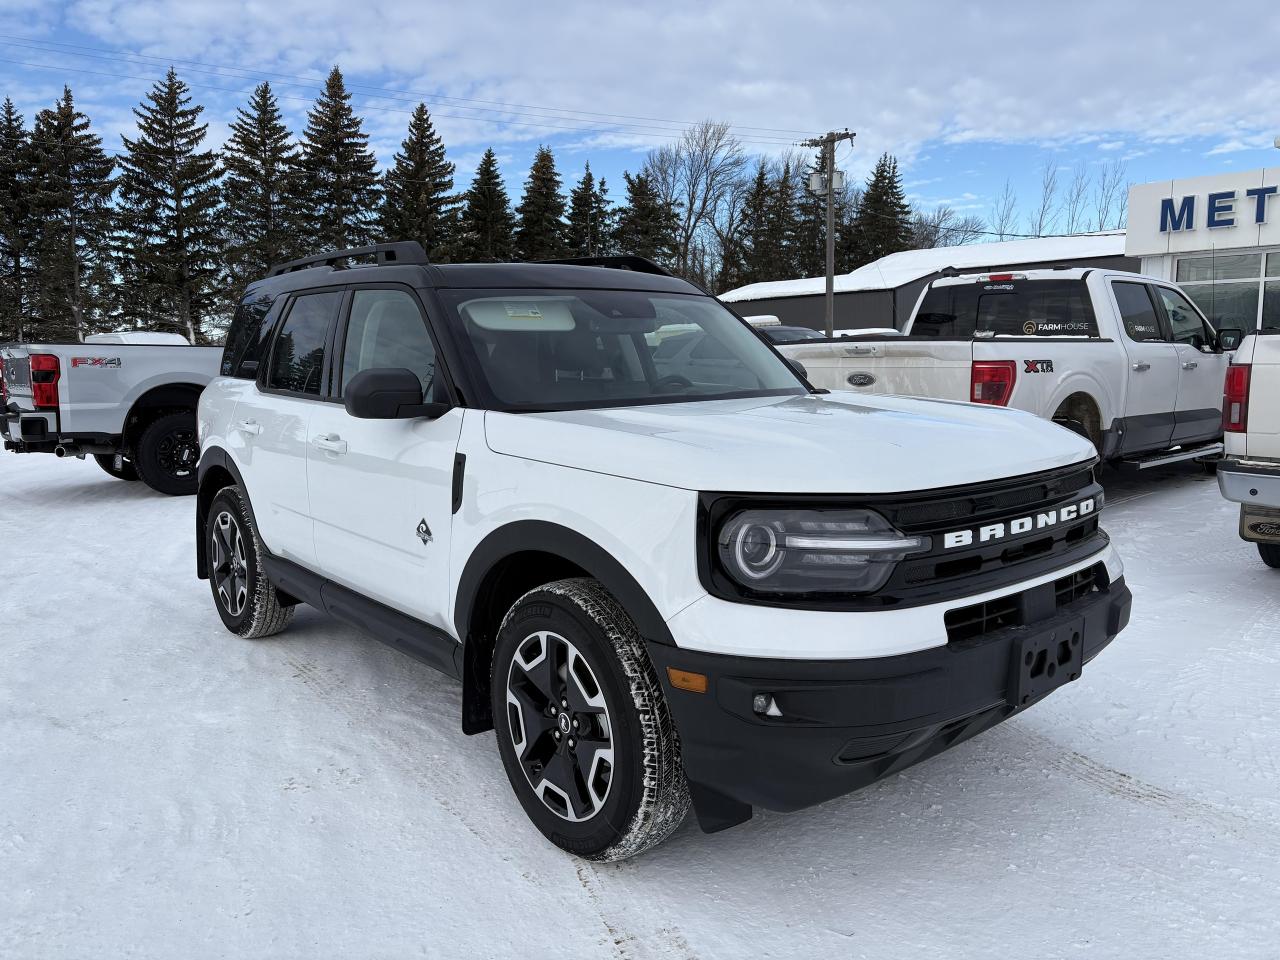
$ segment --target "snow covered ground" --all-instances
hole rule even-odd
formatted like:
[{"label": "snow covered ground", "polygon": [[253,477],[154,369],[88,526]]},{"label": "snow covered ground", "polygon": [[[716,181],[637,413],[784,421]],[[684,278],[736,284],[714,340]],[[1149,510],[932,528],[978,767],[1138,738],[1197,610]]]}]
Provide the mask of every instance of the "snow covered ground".
[{"label": "snow covered ground", "polygon": [[406,957],[709,958],[816,957],[1277,957],[1280,946],[1280,581],[1236,535],[1235,509],[1192,467],[1109,480],[1105,523],[1124,555],[1135,599],[1133,624],[1075,683],[1006,725],[872,788],[797,815],[764,814],[729,832],[706,837],[690,822],[656,853],[617,866],[593,867],[554,850],[528,825],[503,776],[492,734],[467,739],[458,731],[459,689],[431,670],[305,608],[287,633],[267,641],[240,641],[224,631],[193,565],[193,503],[107,478],[94,464],[0,454],[0,956],[17,958]]}]

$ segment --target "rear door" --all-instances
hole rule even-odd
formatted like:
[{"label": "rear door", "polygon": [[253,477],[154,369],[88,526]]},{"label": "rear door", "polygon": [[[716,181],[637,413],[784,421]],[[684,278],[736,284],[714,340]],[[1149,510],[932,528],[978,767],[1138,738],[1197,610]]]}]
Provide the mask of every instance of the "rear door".
[{"label": "rear door", "polygon": [[1225,371],[1231,355],[1213,349],[1213,331],[1198,311],[1178,289],[1153,284],[1152,289],[1163,313],[1169,335],[1179,356],[1180,375],[1175,412],[1173,443],[1188,443],[1211,440],[1221,435],[1222,429],[1221,409]]},{"label": "rear door", "polygon": [[335,346],[330,402],[315,405],[310,421],[307,453],[309,500],[317,555],[326,577],[400,611],[443,628],[446,624],[449,550],[452,514],[452,475],[464,411],[456,407],[438,419],[369,420],[350,417],[342,403],[343,389],[359,371],[378,368],[409,368],[421,379],[426,400],[449,400],[447,385],[437,369],[437,352],[417,296],[407,287],[381,285],[354,289]]},{"label": "rear door", "polygon": [[1110,283],[1112,296],[1120,317],[1123,343],[1129,362],[1127,386],[1123,411],[1124,430],[1119,451],[1126,454],[1166,448],[1172,443],[1181,361],[1177,348],[1168,338],[1150,286],[1144,282],[1113,279]]},{"label": "rear door", "polygon": [[308,431],[313,413],[323,404],[324,376],[332,330],[345,294],[341,288],[295,294],[285,306],[283,316],[275,332],[266,363],[254,388],[243,392],[235,407],[229,440],[243,475],[263,542],[275,554],[314,569],[316,561],[307,486]]}]

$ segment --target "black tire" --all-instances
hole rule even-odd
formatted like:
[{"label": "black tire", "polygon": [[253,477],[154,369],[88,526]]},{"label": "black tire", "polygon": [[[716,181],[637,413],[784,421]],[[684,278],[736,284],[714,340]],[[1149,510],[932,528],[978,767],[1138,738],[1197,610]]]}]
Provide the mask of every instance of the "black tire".
[{"label": "black tire", "polygon": [[199,455],[195,414],[188,410],[160,416],[143,430],[137,444],[134,463],[140,477],[149,487],[167,495],[195,495],[198,485],[197,470]]},{"label": "black tire", "polygon": [[204,531],[210,585],[215,606],[226,628],[240,637],[254,639],[270,636],[283,630],[293,618],[295,607],[282,605],[276,590],[261,572],[262,545],[242,490],[237,486],[229,486],[218,492],[211,504]]},{"label": "black tire", "polygon": [[101,469],[113,478],[126,481],[135,481],[140,478],[133,462],[122,459],[120,471],[115,468],[115,455],[109,454],[95,454],[94,459]]},{"label": "black tire", "polygon": [[1267,566],[1273,568],[1280,568],[1280,544],[1262,543],[1256,543],[1260,557]]},{"label": "black tire", "polygon": [[[528,817],[547,839],[566,851],[594,861],[616,861],[640,854],[666,839],[683,821],[691,804],[677,736],[659,681],[634,623],[613,596],[592,579],[566,579],[542,586],[522,596],[506,615],[497,635],[492,682],[493,713],[501,758],[510,782]],[[539,691],[539,678],[555,691],[549,698]]]}]

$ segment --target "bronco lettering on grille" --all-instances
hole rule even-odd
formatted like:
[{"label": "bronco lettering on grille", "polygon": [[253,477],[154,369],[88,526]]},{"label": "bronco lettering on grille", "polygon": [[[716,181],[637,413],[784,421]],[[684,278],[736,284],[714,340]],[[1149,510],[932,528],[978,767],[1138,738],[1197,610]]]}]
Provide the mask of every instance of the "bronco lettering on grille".
[{"label": "bronco lettering on grille", "polygon": [[1096,510],[1095,498],[1090,497],[1077,503],[1019,518],[990,524],[979,527],[948,532],[943,537],[944,550],[991,542],[1048,528],[1086,516]]}]

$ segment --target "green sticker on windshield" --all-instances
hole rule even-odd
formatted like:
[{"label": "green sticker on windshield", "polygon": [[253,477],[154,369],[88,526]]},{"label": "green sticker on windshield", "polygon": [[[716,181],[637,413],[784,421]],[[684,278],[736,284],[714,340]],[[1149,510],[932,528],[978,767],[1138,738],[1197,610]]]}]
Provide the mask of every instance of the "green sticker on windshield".
[{"label": "green sticker on windshield", "polygon": [[543,315],[538,306],[528,303],[520,303],[504,302],[506,313],[509,318],[528,319],[541,319]]}]

